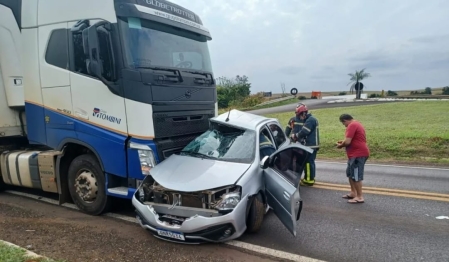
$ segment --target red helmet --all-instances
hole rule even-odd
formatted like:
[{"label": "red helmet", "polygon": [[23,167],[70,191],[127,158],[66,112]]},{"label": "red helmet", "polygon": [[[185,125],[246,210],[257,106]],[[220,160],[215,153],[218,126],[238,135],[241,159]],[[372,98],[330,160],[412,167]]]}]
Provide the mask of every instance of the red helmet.
[{"label": "red helmet", "polygon": [[303,112],[308,112],[308,109],[306,105],[304,104],[300,104],[300,105],[296,107],[295,113],[298,114],[302,113]]}]

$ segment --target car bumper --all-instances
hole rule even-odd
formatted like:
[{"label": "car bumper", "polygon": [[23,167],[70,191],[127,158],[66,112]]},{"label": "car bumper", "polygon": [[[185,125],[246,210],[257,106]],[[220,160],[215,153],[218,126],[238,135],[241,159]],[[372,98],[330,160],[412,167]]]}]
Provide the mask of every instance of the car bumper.
[{"label": "car bumper", "polygon": [[[177,207],[170,209],[164,205],[154,204],[144,204],[137,200],[134,194],[132,199],[132,203],[136,210],[136,217],[141,226],[153,233],[155,237],[174,242],[189,244],[197,244],[207,242],[223,242],[235,239],[241,236],[246,231],[246,221],[247,197],[243,197],[233,211],[227,214],[223,215],[216,214],[212,216],[205,214],[201,215],[201,211],[196,212],[194,208],[190,209],[185,207]],[[176,212],[185,212],[193,214],[179,225],[172,225],[160,219],[162,215],[177,215]],[[175,238],[159,234],[160,230],[167,232],[180,234]]]}]

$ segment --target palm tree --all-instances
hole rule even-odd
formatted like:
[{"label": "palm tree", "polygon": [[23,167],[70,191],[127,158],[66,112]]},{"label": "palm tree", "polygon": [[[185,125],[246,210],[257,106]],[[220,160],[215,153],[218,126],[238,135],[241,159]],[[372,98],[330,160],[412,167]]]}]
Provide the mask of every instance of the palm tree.
[{"label": "palm tree", "polygon": [[347,74],[351,77],[350,81],[351,81],[348,85],[352,83],[350,90],[351,94],[352,94],[355,89],[356,91],[356,99],[360,99],[363,88],[363,83],[360,81],[366,78],[371,76],[370,73],[368,73],[364,72],[365,68],[360,71],[358,71],[356,70],[355,74],[351,73]]}]

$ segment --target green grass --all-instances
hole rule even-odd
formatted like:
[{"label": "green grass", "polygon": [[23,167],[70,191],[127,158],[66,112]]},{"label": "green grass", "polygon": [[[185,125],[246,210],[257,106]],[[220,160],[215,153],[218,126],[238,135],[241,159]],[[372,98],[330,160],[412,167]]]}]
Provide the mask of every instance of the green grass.
[{"label": "green grass", "polygon": [[292,98],[283,101],[275,102],[273,103],[260,106],[257,106],[249,108],[239,107],[225,108],[219,109],[218,114],[221,114],[225,112],[229,111],[229,109],[237,109],[242,111],[246,111],[259,109],[270,108],[285,105],[291,104],[300,101],[296,98]]},{"label": "green grass", "polygon": [[18,248],[9,246],[1,242],[0,243],[0,261],[3,262],[64,262],[61,260],[53,260],[46,258],[31,258],[26,256],[26,254],[25,250]]},{"label": "green grass", "polygon": [[[333,108],[312,110],[312,114],[319,119],[320,127],[321,148],[316,158],[342,160],[346,159],[345,150],[335,148],[335,142],[344,138],[345,127],[339,121],[339,116],[343,113],[350,114],[364,125],[367,133],[367,139],[371,154],[371,161],[386,162],[399,162],[420,164],[431,163],[449,164],[449,101],[418,101],[414,102],[404,102],[359,106]],[[291,113],[282,113],[280,114],[270,114],[266,116],[278,118],[284,127],[292,115]]]},{"label": "green grass", "polygon": [[270,108],[280,106],[296,103],[297,102],[301,102],[296,98],[291,98],[289,99],[264,105],[260,106],[258,106],[248,109],[249,110],[253,110],[266,108]]}]

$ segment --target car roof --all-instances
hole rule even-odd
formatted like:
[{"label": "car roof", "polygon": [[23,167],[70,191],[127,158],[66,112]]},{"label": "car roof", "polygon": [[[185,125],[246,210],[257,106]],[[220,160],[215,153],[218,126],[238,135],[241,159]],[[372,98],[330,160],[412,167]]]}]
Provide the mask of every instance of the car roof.
[{"label": "car roof", "polygon": [[[262,116],[234,109],[226,112],[211,119],[211,121],[217,122],[221,124],[234,126],[239,127],[246,129],[257,131],[259,125],[264,124],[271,121],[275,121],[278,122],[278,120],[274,118],[269,118]],[[225,121],[227,120],[229,114],[229,121]]]}]

